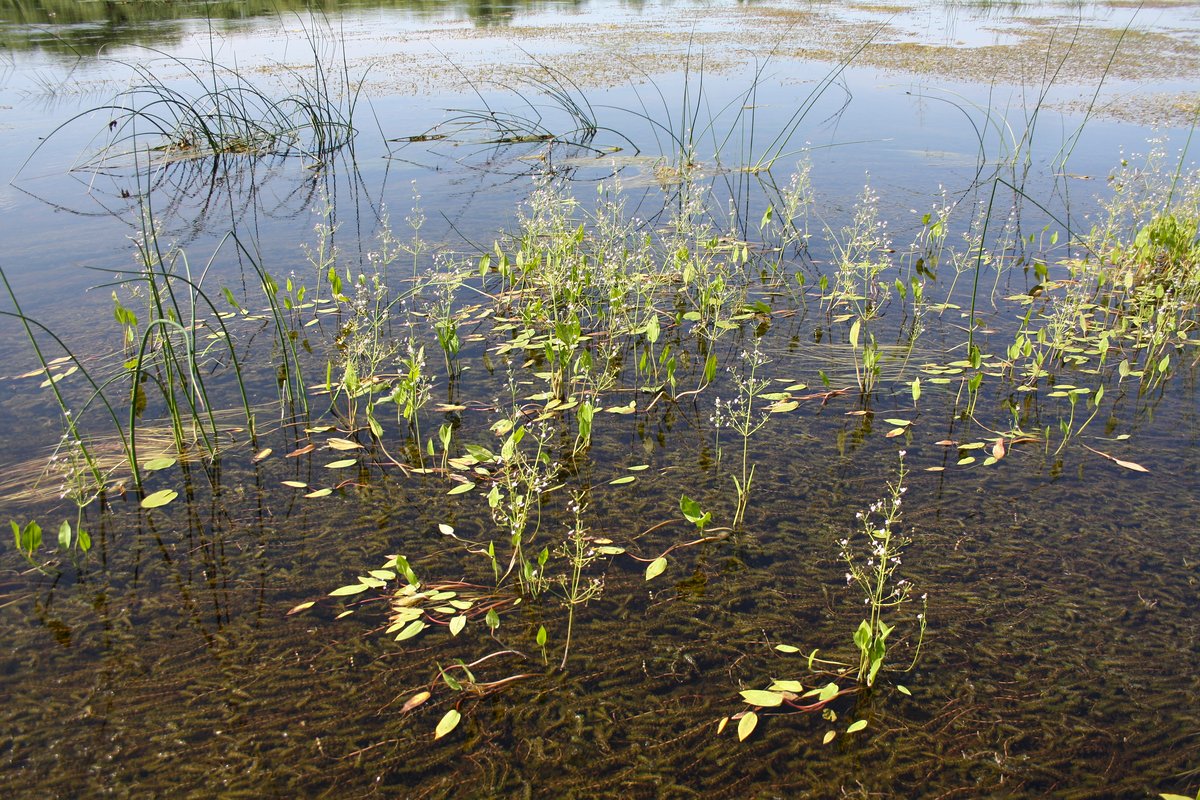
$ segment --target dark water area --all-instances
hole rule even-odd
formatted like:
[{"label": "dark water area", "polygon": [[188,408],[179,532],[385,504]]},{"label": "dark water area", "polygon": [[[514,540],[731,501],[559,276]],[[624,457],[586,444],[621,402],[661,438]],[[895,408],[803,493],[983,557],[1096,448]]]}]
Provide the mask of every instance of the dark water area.
[{"label": "dark water area", "polygon": [[[86,436],[106,460],[110,490],[76,515],[62,415],[17,319],[0,318],[0,522],[41,520],[43,546],[27,559],[5,534],[0,562],[0,795],[7,797],[1151,797],[1200,789],[1199,672],[1200,372],[1193,321],[1163,349],[1115,334],[1107,356],[1095,349],[1100,309],[1072,299],[1084,234],[1101,221],[1121,160],[1193,169],[1186,124],[1149,125],[1087,110],[1096,86],[1074,75],[1036,85],[921,73],[754,49],[727,15],[829,13],[840,31],[887,22],[886,37],[982,51],[1050,20],[1120,31],[1130,12],[1113,4],[943,4],[934,9],[669,3],[40,4],[0,3],[0,162],[1,266],[23,311],[53,330],[92,374],[120,376],[128,358],[112,297],[144,316],[148,287],[114,286],[147,238],[187,254],[175,262],[214,302],[195,316],[227,324],[259,433],[252,441],[223,339],[208,339],[200,369],[216,412],[217,453],[194,444],[175,464],[144,472],[140,495],[102,408],[86,409]],[[352,144],[327,152],[162,156],[163,150],[104,147],[127,88],[149,75],[192,98],[216,72],[189,75],[183,65],[208,49],[252,85],[286,89],[324,62],[335,107],[349,108],[348,76],[362,74]],[[582,449],[577,409],[548,402],[556,328],[537,317],[543,298],[499,277],[500,254],[515,255],[540,208],[564,209],[564,231],[603,230],[613,199],[628,226],[592,264],[646,247],[648,291],[633,284],[595,308],[650,302],[662,327],[623,334],[591,305],[575,355],[612,365],[612,385],[582,388],[602,408]],[[738,742],[742,692],[793,679],[812,690],[844,670],[813,668],[808,654],[852,665],[864,593],[849,581],[840,543],[897,479],[900,449],[907,469],[900,527],[910,538],[896,572],[916,589],[886,616],[896,627],[878,683],[806,712],[760,707],[754,733]],[[431,394],[413,425],[381,411],[382,436],[347,422],[347,393],[326,394],[356,345],[354,281],[377,273],[395,302],[378,328],[390,348],[379,369],[394,383],[408,342],[423,347]],[[549,588],[525,596],[484,554],[489,541],[507,561],[509,538],[487,495],[505,473],[498,461],[444,470],[439,425],[453,431],[452,455],[500,447],[512,418],[547,455],[530,554],[547,547]],[[453,636],[445,612],[425,611],[429,629],[403,642],[385,633],[392,582],[344,599],[328,595],[401,553],[423,581],[500,610],[494,631],[479,611]],[[876,305],[834,299],[842,250],[864,218],[887,222]],[[713,421],[754,374],[779,396],[744,450],[755,470],[744,522],[735,524],[743,438]],[[279,402],[288,364],[255,268],[307,287],[309,305],[284,314],[310,409]],[[574,524],[625,552],[599,555],[581,574],[603,582],[568,623],[569,536]],[[609,36],[609,46],[667,54],[626,81],[580,66],[581,40]],[[1054,331],[1083,316],[1071,342],[1031,378],[1009,349],[1032,324]],[[711,328],[671,258],[740,279]],[[138,462],[172,451],[161,377],[146,382]],[[777,220],[794,173],[812,183],[804,247]],[[1139,31],[1194,37],[1196,6],[1183,4],[1136,16]],[[1184,73],[1154,84],[1115,74],[1102,90],[1121,99],[1191,85]],[[939,209],[948,209],[945,256],[912,247]],[[444,362],[435,322],[449,294],[461,348]],[[91,550],[54,548],[62,519],[89,530]],[[349,299],[335,302],[319,254],[334,249]],[[866,336],[881,348],[878,383],[860,392]],[[410,78],[388,60],[392,39],[429,68]],[[58,383],[77,414],[90,392],[75,372]],[[682,494],[713,515],[706,532],[680,517]],[[599,127],[583,134],[563,97],[585,105]],[[128,377],[105,389],[127,422]],[[141,497],[168,488],[179,496],[160,508],[142,507]],[[644,32],[646,43],[619,41],[610,24]],[[436,740],[434,730],[453,708],[462,722]],[[474,71],[495,44],[491,81]],[[647,565],[665,553],[666,571],[647,580]],[[748,49],[713,47],[708,32]],[[48,360],[64,352],[39,333]],[[456,274],[455,292],[430,277]]]}]

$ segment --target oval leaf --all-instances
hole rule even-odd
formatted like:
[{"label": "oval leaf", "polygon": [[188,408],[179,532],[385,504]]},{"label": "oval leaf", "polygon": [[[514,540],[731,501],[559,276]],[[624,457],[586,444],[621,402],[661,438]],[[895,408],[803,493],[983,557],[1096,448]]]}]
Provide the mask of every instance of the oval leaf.
[{"label": "oval leaf", "polygon": [[783,698],[781,694],[775,692],[763,690],[743,690],[740,693],[746,702],[752,705],[763,707],[776,707],[781,705]]},{"label": "oval leaf", "polygon": [[330,592],[330,596],[344,596],[355,595],[365,591],[370,588],[365,584],[359,583],[340,587]]},{"label": "oval leaf", "polygon": [[667,561],[665,557],[658,557],[647,566],[645,573],[645,580],[649,581],[661,574],[665,569],[667,565]]},{"label": "oval leaf", "polygon": [[361,449],[363,446],[357,442],[351,440],[340,438],[332,438],[327,441],[328,446],[332,449],[342,451],[356,449]]},{"label": "oval leaf", "polygon": [[415,694],[405,702],[401,709],[401,713],[406,713],[421,705],[430,699],[431,695],[430,691],[422,691]]},{"label": "oval leaf", "polygon": [[141,502],[141,507],[147,509],[158,508],[166,505],[174,500],[178,495],[177,491],[169,489],[163,489],[155,492],[145,497]]},{"label": "oval leaf", "polygon": [[467,621],[467,617],[464,615],[456,615],[449,621],[449,629],[453,637],[456,636],[463,630]]},{"label": "oval leaf", "polygon": [[172,466],[176,463],[176,459],[171,457],[161,457],[146,461],[143,465],[143,469],[150,471],[156,471],[166,469]]},{"label": "oval leaf", "polygon": [[476,484],[470,482],[457,485],[447,492],[447,495],[456,495],[468,492],[475,488]]},{"label": "oval leaf", "polygon": [[434,738],[436,740],[441,738],[455,729],[460,722],[461,716],[457,709],[452,708],[446,712],[436,727]]},{"label": "oval leaf", "polygon": [[408,624],[395,638],[395,641],[403,641],[416,636],[420,633],[427,627],[426,623],[420,620],[416,620]]},{"label": "oval leaf", "polygon": [[326,468],[331,469],[343,469],[355,465],[358,461],[355,459],[343,459],[325,465]]},{"label": "oval leaf", "polygon": [[748,712],[740,720],[738,726],[738,737],[739,741],[744,741],[754,730],[758,721],[758,717],[756,713],[752,712]]},{"label": "oval leaf", "polygon": [[847,727],[846,733],[854,733],[862,730],[867,727],[867,720],[858,720]]}]

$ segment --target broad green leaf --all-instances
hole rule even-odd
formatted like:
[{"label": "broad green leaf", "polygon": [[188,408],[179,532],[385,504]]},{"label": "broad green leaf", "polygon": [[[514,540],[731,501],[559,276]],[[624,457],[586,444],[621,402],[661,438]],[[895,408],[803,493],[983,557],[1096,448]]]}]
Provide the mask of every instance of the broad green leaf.
[{"label": "broad green leaf", "polygon": [[403,641],[416,636],[428,627],[426,623],[420,620],[413,620],[395,637],[395,641]]},{"label": "broad green leaf", "polygon": [[318,498],[330,495],[332,492],[331,488],[325,487],[303,495],[307,498]]},{"label": "broad green leaf", "polygon": [[804,691],[801,682],[794,680],[781,680],[772,681],[770,689],[777,691],[798,693]]},{"label": "broad green leaf", "polygon": [[801,652],[799,648],[791,645],[783,644],[779,644],[774,647],[777,651],[785,653],[796,653]]},{"label": "broad green leaf", "polygon": [[667,559],[664,557],[658,557],[648,565],[645,571],[645,580],[649,581],[661,574],[665,569],[667,565]]},{"label": "broad green leaf", "polygon": [[171,457],[161,457],[148,460],[142,464],[143,469],[150,471],[157,471],[169,468],[176,463],[176,459]]},{"label": "broad green leaf", "polygon": [[911,692],[906,686],[897,684],[896,689],[906,696],[911,696]]},{"label": "broad green leaf", "polygon": [[70,548],[72,537],[71,526],[68,520],[64,520],[61,524],[59,528],[57,537],[58,541],[58,548],[61,550],[66,550]]},{"label": "broad green leaf", "polygon": [[820,689],[818,696],[818,700],[821,702],[827,702],[835,697],[839,691],[839,686],[834,682],[830,682]]},{"label": "broad green leaf", "polygon": [[447,492],[447,495],[454,495],[463,494],[470,491],[475,488],[476,484],[471,482],[463,483],[457,485]]},{"label": "broad green leaf", "polygon": [[463,629],[467,621],[467,617],[461,614],[452,617],[449,623],[449,629],[452,636],[457,636]]},{"label": "broad green leaf", "polygon": [[395,572],[388,570],[381,570],[372,570],[368,571],[369,575],[380,580],[387,581],[394,580],[396,576]]},{"label": "broad green leaf", "polygon": [[441,738],[455,729],[460,722],[461,716],[458,709],[449,709],[436,726],[434,738],[436,740]]},{"label": "broad green leaf", "polygon": [[776,692],[761,690],[744,690],[740,692],[746,703],[753,705],[764,707],[776,707],[781,705],[783,700],[782,695]]},{"label": "broad green leaf", "polygon": [[177,491],[169,489],[163,489],[155,492],[145,497],[141,503],[141,508],[151,509],[164,506],[171,502],[179,495]]},{"label": "broad green leaf", "polygon": [[855,733],[866,728],[868,723],[867,720],[857,720],[847,727],[846,733]]},{"label": "broad green leaf", "polygon": [[623,476],[610,481],[609,482],[610,485],[619,485],[628,484],[636,481],[636,476]]},{"label": "broad green leaf", "polygon": [[342,469],[353,466],[358,463],[356,459],[345,459],[332,462],[325,465],[326,468],[331,469]]},{"label": "broad green leaf", "polygon": [[859,345],[859,339],[861,320],[856,319],[851,326],[849,334],[849,342],[854,349],[857,349]]},{"label": "broad green leaf", "polygon": [[904,427],[912,425],[912,421],[906,419],[898,418],[889,418],[884,420],[887,424]]},{"label": "broad green leaf", "polygon": [[545,647],[548,637],[548,635],[544,625],[540,625],[535,640],[539,647]]},{"label": "broad green leaf", "polygon": [[350,585],[340,587],[330,592],[329,596],[344,596],[355,595],[365,591],[371,587],[361,583]]},{"label": "broad green leaf", "polygon": [[362,449],[363,446],[359,443],[348,439],[340,438],[329,438],[326,443],[332,449],[342,451],[356,449]]},{"label": "broad green leaf", "polygon": [[744,741],[754,730],[758,722],[758,715],[754,712],[747,712],[740,720],[738,726],[738,737],[739,741]]}]

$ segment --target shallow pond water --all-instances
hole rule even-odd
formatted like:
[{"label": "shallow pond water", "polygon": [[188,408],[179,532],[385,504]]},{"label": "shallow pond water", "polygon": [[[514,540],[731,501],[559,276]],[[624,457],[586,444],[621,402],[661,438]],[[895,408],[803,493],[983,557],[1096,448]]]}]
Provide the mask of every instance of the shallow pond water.
[{"label": "shallow pond water", "polygon": [[[1187,127],[1156,127],[1120,108],[1196,85],[1195,43],[1198,5],[1040,4],[514,3],[344,3],[305,8],[170,5],[0,4],[7,63],[0,86],[4,272],[14,298],[79,356],[59,386],[104,464],[109,491],[78,516],[65,478],[82,475],[55,399],[18,321],[0,319],[0,520],[42,521],[43,545],[26,559],[8,539],[0,553],[0,791],[4,796],[763,797],[1148,797],[1200,788],[1197,609],[1200,556],[1200,406],[1194,306],[1163,346],[1167,315],[1099,343],[1094,327],[1136,314],[1114,294],[1075,295],[1086,232],[1103,221],[1112,186],[1192,170]],[[175,307],[205,320],[197,370],[186,379],[155,373],[139,396],[138,463],[172,452],[165,385],[206,386],[216,444],[133,479],[110,423],[79,375],[118,376],[108,391],[127,426],[130,381],[113,297],[148,321],[150,284],[112,282],[137,265],[137,243],[177,245],[213,308]],[[354,114],[353,146],[221,156],[144,146],[121,108],[149,78],[197,103],[219,72],[189,71],[208,57],[266,95],[324,75],[327,107]],[[864,598],[840,553],[897,476],[902,449],[905,469],[898,576],[916,587],[894,610],[887,663],[870,692],[807,655],[853,663]],[[513,455],[498,457],[511,422],[528,427],[519,452],[543,451],[528,557],[547,547],[544,591],[520,593],[488,489],[521,492]],[[426,630],[404,642],[385,632],[394,576],[344,599],[328,595],[402,553],[423,582],[472,600],[457,636],[444,629],[452,613],[425,608]],[[392,391],[409,343],[423,351],[430,396],[410,424],[389,406],[373,436],[343,368],[370,362],[375,332],[385,348],[376,366]],[[832,678],[847,690],[814,711],[759,708],[757,727],[739,742],[745,691],[792,679],[817,690]],[[715,421],[762,379],[744,461],[755,468],[742,523],[734,478],[745,482],[741,436]],[[597,593],[567,621],[572,527],[604,552],[581,570]],[[631,275],[535,282],[581,253],[597,274],[620,261]],[[880,275],[846,290],[850,243],[868,241]],[[1058,331],[1070,339],[1034,372],[1019,345],[1026,330],[1034,352]],[[90,551],[54,548],[62,519],[90,532]],[[946,251],[935,257],[924,215],[946,210]],[[807,212],[781,222],[789,187],[808,181]],[[231,339],[258,434],[252,438],[225,339]],[[703,532],[681,515],[681,495],[713,515]],[[519,284],[503,271],[530,251],[542,258]],[[281,322],[275,324],[257,268],[276,280]],[[324,255],[333,249],[347,299],[335,301]],[[443,358],[437,321],[453,318],[457,351]],[[878,378],[863,392],[867,341],[878,346]],[[599,407],[584,445],[578,407],[590,398]],[[308,406],[282,402],[296,369]],[[554,293],[575,280],[586,288],[560,309]],[[155,508],[142,498],[165,489],[179,496]],[[1111,50],[1126,32],[1143,48]],[[435,740],[452,708],[462,721]],[[47,360],[63,354],[40,330]]]}]

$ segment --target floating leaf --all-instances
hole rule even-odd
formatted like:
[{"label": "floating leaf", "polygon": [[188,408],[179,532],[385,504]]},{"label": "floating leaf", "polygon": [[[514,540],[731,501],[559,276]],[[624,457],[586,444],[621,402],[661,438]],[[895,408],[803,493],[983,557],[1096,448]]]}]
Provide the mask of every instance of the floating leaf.
[{"label": "floating leaf", "polygon": [[357,449],[362,449],[363,446],[359,443],[352,440],[340,438],[331,438],[325,443],[332,449],[342,451]]},{"label": "floating leaf", "polygon": [[177,491],[169,489],[164,489],[155,492],[145,497],[141,502],[141,508],[150,509],[161,507],[166,505],[173,501],[178,495]]},{"label": "floating leaf", "polygon": [[772,682],[770,689],[777,691],[798,693],[804,691],[802,684],[798,681],[794,680],[776,680]]},{"label": "floating leaf", "polygon": [[285,458],[294,458],[311,452],[315,450],[315,445],[311,443],[305,446],[286,454]]},{"label": "floating leaf", "polygon": [[904,434],[908,429],[907,427],[897,427],[888,431],[885,435],[886,438],[893,438]]},{"label": "floating leaf", "polygon": [[471,482],[465,482],[467,483],[462,483],[454,487],[447,492],[447,495],[454,495],[463,494],[470,491],[477,485]]},{"label": "floating leaf", "polygon": [[610,485],[619,485],[628,484],[636,481],[636,476],[623,476],[610,481],[609,482]]},{"label": "floating leaf", "polygon": [[329,593],[330,596],[347,596],[359,594],[365,591],[371,587],[363,583],[355,583],[357,584],[348,585],[337,588]]},{"label": "floating leaf", "polygon": [[775,650],[785,653],[795,653],[800,652],[799,648],[791,645],[783,644],[779,644],[775,646]]},{"label": "floating leaf", "polygon": [[414,709],[423,704],[430,699],[431,695],[430,691],[422,691],[415,694],[406,701],[402,707],[400,713],[406,713]]},{"label": "floating leaf", "polygon": [[738,726],[738,737],[739,741],[744,741],[754,730],[758,722],[758,715],[754,712],[747,712],[740,720]]},{"label": "floating leaf", "polygon": [[631,466],[627,468],[630,471],[643,471],[649,468],[648,464],[639,465]]},{"label": "floating leaf", "polygon": [[822,740],[822,744],[828,745],[835,738],[837,734],[835,730],[831,730],[826,732]]},{"label": "floating leaf", "polygon": [[837,684],[833,682],[831,682],[820,688],[817,695],[820,702],[827,702],[837,696],[837,695],[840,690]]},{"label": "floating leaf", "polygon": [[172,457],[161,457],[146,461],[143,465],[143,469],[150,471],[157,471],[169,468],[176,463],[176,459]]},{"label": "floating leaf", "polygon": [[855,733],[862,730],[867,727],[867,720],[857,720],[847,727],[846,732],[848,733]]},{"label": "floating leaf", "polygon": [[325,487],[303,495],[307,498],[318,498],[330,495],[332,492],[331,488]]},{"label": "floating leaf", "polygon": [[717,725],[717,730],[716,732],[718,736],[724,731],[729,721],[729,717],[725,716],[720,719]]},{"label": "floating leaf", "polygon": [[887,424],[904,427],[910,426],[913,424],[910,420],[899,418],[889,418],[884,420]]},{"label": "floating leaf", "polygon": [[463,629],[467,621],[467,617],[461,614],[452,617],[449,623],[449,629],[452,636],[457,636]]},{"label": "floating leaf", "polygon": [[315,605],[315,601],[308,601],[299,604],[287,611],[285,615],[294,615],[310,608]]},{"label": "floating leaf", "polygon": [[303,489],[308,487],[307,483],[300,481],[296,481],[289,480],[285,481],[281,481],[282,485],[287,486],[291,488]]},{"label": "floating leaf", "polygon": [[436,726],[434,737],[435,740],[439,739],[446,735],[455,729],[460,722],[461,716],[458,709],[449,709]]},{"label": "floating leaf", "polygon": [[1144,473],[1149,473],[1148,469],[1136,463],[1119,459],[1111,455],[1094,449],[1083,444],[1085,448],[1094,453],[1101,456],[1126,469]]},{"label": "floating leaf", "polygon": [[254,463],[258,463],[269,457],[273,452],[272,448],[267,447],[261,450],[253,456],[252,461]]},{"label": "floating leaf", "polygon": [[428,627],[426,623],[420,620],[413,620],[395,637],[395,641],[403,641],[416,636]]},{"label": "floating leaf", "polygon": [[799,407],[799,402],[795,400],[790,400],[788,401],[784,401],[772,403],[767,406],[766,410],[771,413],[785,413],[793,411]]},{"label": "floating leaf", "polygon": [[645,570],[645,580],[649,581],[661,574],[665,569],[667,565],[667,558],[660,556],[650,563]]},{"label": "floating leaf", "polygon": [[911,692],[906,686],[897,684],[896,689],[906,696],[911,696]]},{"label": "floating leaf", "polygon": [[380,580],[386,581],[395,580],[396,574],[390,570],[377,569],[379,570],[372,570],[368,571],[369,575]]},{"label": "floating leaf", "polygon": [[358,463],[356,459],[343,459],[345,460],[340,460],[326,464],[325,467],[329,469],[343,469],[354,465]]},{"label": "floating leaf", "polygon": [[763,707],[776,707],[781,705],[783,700],[782,695],[776,692],[761,690],[743,690],[740,693],[746,702],[752,705]]}]

